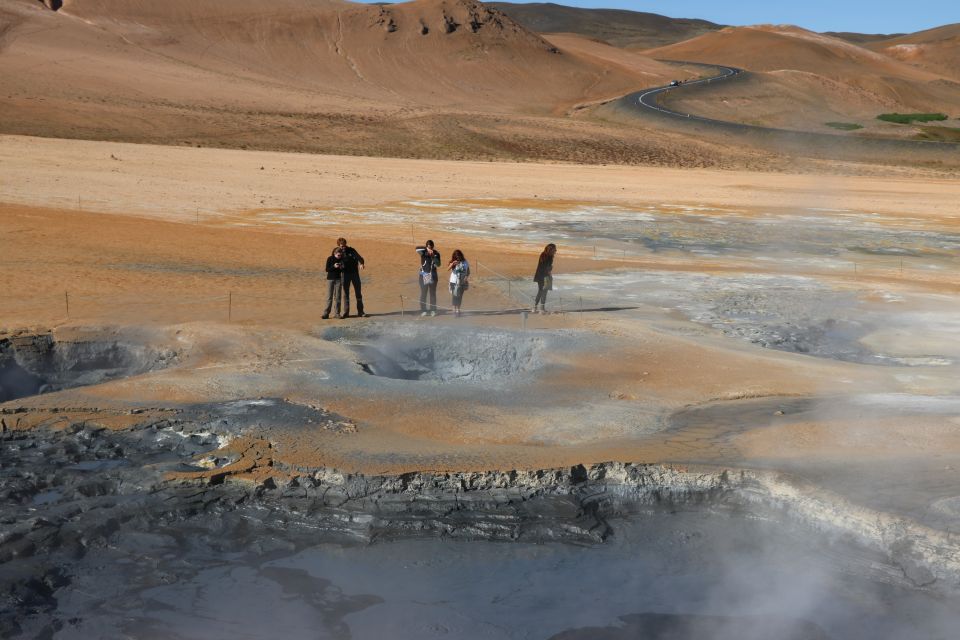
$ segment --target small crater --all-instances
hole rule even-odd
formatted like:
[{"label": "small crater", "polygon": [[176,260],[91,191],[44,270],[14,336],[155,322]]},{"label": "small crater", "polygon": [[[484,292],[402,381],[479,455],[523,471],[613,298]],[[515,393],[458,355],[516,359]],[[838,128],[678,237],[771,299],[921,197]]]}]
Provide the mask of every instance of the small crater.
[{"label": "small crater", "polygon": [[464,382],[507,380],[538,367],[540,363],[539,355],[545,345],[543,337],[499,331],[453,329],[431,327],[429,331],[411,327],[375,327],[368,330],[330,330],[323,336],[329,340],[338,341],[351,348],[357,356],[356,361],[359,368],[369,375],[411,381]]},{"label": "small crater", "polygon": [[0,403],[12,400],[74,387],[91,385],[118,378],[128,377],[167,366],[176,356],[171,350],[159,350],[142,345],[114,340],[87,340],[57,341],[52,334],[18,335],[0,340]]}]

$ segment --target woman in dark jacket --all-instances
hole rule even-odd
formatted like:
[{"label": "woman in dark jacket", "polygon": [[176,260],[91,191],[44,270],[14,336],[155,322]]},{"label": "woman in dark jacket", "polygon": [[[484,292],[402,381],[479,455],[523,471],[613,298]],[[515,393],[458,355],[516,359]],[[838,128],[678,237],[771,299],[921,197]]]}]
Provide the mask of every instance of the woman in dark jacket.
[{"label": "woman in dark jacket", "polygon": [[545,306],[548,291],[552,290],[552,274],[553,262],[557,249],[555,244],[551,243],[546,245],[539,257],[537,268],[533,280],[538,284],[538,289],[532,311],[534,313],[546,313]]},{"label": "woman in dark jacket", "polygon": [[338,318],[345,317],[341,313],[341,301],[343,281],[345,266],[343,250],[338,246],[327,259],[326,264],[326,268],[328,291],[326,305],[322,317],[324,319],[328,319],[335,301],[335,311]]},{"label": "woman in dark jacket", "polygon": [[[425,245],[416,247],[416,251],[419,255],[421,263],[419,275],[421,316],[436,316],[436,296],[438,280],[437,268],[441,265],[440,253],[436,251],[432,240],[427,240]],[[428,308],[427,299],[428,292],[430,300]]]}]

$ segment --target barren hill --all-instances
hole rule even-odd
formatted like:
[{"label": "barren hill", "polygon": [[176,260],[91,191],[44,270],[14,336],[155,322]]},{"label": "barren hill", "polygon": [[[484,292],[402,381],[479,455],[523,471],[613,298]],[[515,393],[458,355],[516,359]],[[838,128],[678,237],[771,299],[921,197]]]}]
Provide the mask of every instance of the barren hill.
[{"label": "barren hill", "polygon": [[790,26],[763,25],[750,27],[731,27],[670,46],[644,51],[647,56],[740,66],[754,73],[746,81],[719,85],[710,92],[687,97],[678,91],[676,98],[691,112],[753,124],[830,131],[827,122],[843,122],[862,125],[865,129],[854,135],[871,134],[909,136],[917,133],[911,128],[885,124],[874,119],[883,112],[960,112],[960,85],[937,73],[918,68],[843,40]]},{"label": "barren hill", "polygon": [[490,2],[486,5],[499,9],[521,24],[536,32],[544,34],[566,33],[575,34],[603,41],[614,46],[641,49],[656,47],[688,39],[707,32],[721,28],[721,26],[708,21],[695,19],[673,18],[651,13],[609,9],[589,9],[564,6],[552,3],[537,3],[519,4],[504,2]]},{"label": "barren hill", "polygon": [[239,2],[116,0],[66,0],[58,15],[81,18],[84,24],[101,32],[100,37],[116,39],[153,57],[232,77],[271,83],[317,93],[416,104],[528,106],[530,111],[547,111],[566,100],[578,100],[582,91],[593,85],[598,70],[566,57],[541,38],[497,12],[469,0],[420,0],[399,5],[375,6],[332,0],[243,0]]},{"label": "barren hill", "polygon": [[710,156],[701,149],[675,153],[672,136],[652,136],[635,128],[566,117],[577,108],[670,79],[673,69],[635,54],[626,63],[582,50],[582,46],[556,46],[496,10],[470,0],[421,0],[384,7],[336,0],[164,0],[66,0],[54,12],[36,0],[0,0],[0,132],[63,137],[421,157],[542,158],[587,161],[676,161]]},{"label": "barren hill", "polygon": [[875,51],[907,63],[960,80],[960,23],[957,23],[915,33],[868,43],[867,47]]}]

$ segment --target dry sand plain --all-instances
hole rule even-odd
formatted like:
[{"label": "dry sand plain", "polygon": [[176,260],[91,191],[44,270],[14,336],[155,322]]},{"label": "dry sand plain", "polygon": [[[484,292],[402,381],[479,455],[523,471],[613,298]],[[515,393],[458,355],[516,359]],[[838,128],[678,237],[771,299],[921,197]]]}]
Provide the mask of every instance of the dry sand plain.
[{"label": "dry sand plain", "polygon": [[[4,327],[7,333],[53,329],[58,335],[147,326],[152,339],[183,352],[179,366],[137,378],[15,402],[11,406],[93,406],[121,410],[129,403],[152,406],[272,396],[319,404],[349,418],[357,428],[352,434],[302,431],[277,435],[276,464],[329,465],[367,471],[540,467],[614,459],[635,461],[718,460],[734,464],[744,452],[698,433],[688,439],[657,424],[662,417],[682,408],[727,399],[822,395],[825,380],[842,380],[849,391],[904,392],[908,385],[887,370],[766,350],[713,335],[666,330],[658,320],[602,311],[531,318],[530,331],[560,332],[558,340],[572,349],[548,348],[549,373],[522,372],[549,394],[490,403],[468,392],[428,399],[395,389],[331,384],[323,361],[351,359],[350,353],[320,337],[332,326],[376,325],[383,334],[415,305],[416,287],[411,281],[412,243],[432,236],[446,252],[458,245],[483,266],[469,295],[469,308],[504,312],[474,315],[459,324],[513,332],[520,327],[519,302],[504,291],[505,275],[524,285],[539,246],[529,238],[459,233],[448,224],[436,228],[376,214],[379,209],[417,209],[417,201],[445,199],[484,207],[566,209],[581,204],[716,208],[715,216],[784,215],[799,208],[859,211],[883,216],[885,225],[952,230],[957,187],[952,181],[916,175],[902,178],[835,177],[613,167],[361,159],[3,137],[3,199]],[[364,292],[372,320],[320,323],[320,267],[333,238],[344,233],[369,259]],[[588,245],[571,241],[558,263],[565,273],[664,269],[679,273],[745,274],[778,268],[735,257],[725,260],[645,252],[594,260]],[[876,269],[866,273],[862,265],[853,285],[953,295],[958,284],[952,271]],[[752,457],[783,457],[776,430],[760,431],[741,437]],[[316,226],[277,224],[270,213],[320,211],[338,222]],[[892,424],[887,440],[848,444],[842,450],[888,451],[905,435],[903,424]],[[912,391],[953,392],[949,375],[933,372]],[[851,278],[812,267],[784,269],[794,275],[808,272],[840,283]],[[834,443],[798,435],[805,450],[829,453]],[[823,423],[791,426],[791,433],[821,433]],[[335,212],[350,207],[365,214],[362,222]],[[452,331],[453,318],[437,318],[433,323]],[[919,449],[927,451],[943,443],[929,437]]]}]

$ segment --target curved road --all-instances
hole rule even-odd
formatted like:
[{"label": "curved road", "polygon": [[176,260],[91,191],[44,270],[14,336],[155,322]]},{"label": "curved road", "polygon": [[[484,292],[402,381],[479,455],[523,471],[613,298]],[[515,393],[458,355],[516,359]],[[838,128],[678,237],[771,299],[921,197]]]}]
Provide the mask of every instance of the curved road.
[{"label": "curved road", "polygon": [[674,64],[683,64],[693,66],[697,66],[720,70],[718,75],[687,82],[674,86],[668,85],[644,90],[636,94],[631,94],[627,97],[635,96],[639,105],[670,115],[687,119],[693,118],[699,120],[710,122],[725,122],[708,118],[678,112],[664,108],[657,104],[657,96],[668,91],[686,88],[696,85],[713,83],[715,81],[727,80],[744,73],[744,70],[734,67],[689,62],[660,60],[660,62],[666,62]]},{"label": "curved road", "polygon": [[700,125],[708,130],[748,135],[753,141],[774,146],[780,151],[818,152],[813,155],[845,156],[866,152],[880,154],[883,160],[890,162],[883,154],[893,151],[919,151],[938,160],[945,158],[955,163],[959,161],[960,143],[850,136],[765,127],[715,119],[677,111],[661,106],[658,102],[659,96],[670,91],[691,90],[701,89],[709,85],[749,77],[749,73],[742,69],[730,66],[671,60],[660,60],[666,63],[700,67],[716,71],[716,75],[683,83],[676,86],[663,86],[645,89],[624,96],[614,103],[619,107],[635,113],[659,116],[681,126]]}]

